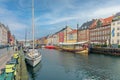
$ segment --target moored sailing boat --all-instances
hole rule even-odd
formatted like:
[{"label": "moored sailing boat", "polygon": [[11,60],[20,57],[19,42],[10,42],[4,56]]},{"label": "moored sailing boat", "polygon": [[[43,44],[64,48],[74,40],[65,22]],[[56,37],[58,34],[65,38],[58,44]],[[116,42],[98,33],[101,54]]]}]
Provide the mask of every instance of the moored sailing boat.
[{"label": "moored sailing boat", "polygon": [[35,48],[35,44],[34,40],[35,42],[34,37],[34,0],[32,0],[32,32],[33,36],[32,34],[33,40],[33,42],[32,47],[33,45],[32,49],[29,49],[25,56],[25,58],[28,64],[32,66],[33,67],[35,67],[41,60],[42,56],[40,52],[36,49]]},{"label": "moored sailing boat", "polygon": [[25,57],[28,64],[32,66],[33,67],[34,67],[40,62],[42,57],[40,53],[37,49],[36,50],[35,48],[33,53],[33,49],[29,49],[29,50],[26,55]]}]

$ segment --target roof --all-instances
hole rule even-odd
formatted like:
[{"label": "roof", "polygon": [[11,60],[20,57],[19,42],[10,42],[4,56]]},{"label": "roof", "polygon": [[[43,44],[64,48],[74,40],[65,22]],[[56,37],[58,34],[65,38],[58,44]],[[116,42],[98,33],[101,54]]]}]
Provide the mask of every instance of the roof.
[{"label": "roof", "polygon": [[96,28],[97,22],[99,20],[95,19],[97,20],[94,20],[92,24],[90,25],[89,29],[91,29]]},{"label": "roof", "polygon": [[82,44],[88,43],[88,41],[82,41],[84,42],[80,42],[70,43],[58,43],[61,45],[71,45]]},{"label": "roof", "polygon": [[120,16],[120,12],[119,12],[115,14],[114,17]]},{"label": "roof", "polygon": [[71,31],[67,34],[70,34],[77,33],[77,30],[75,29]]},{"label": "roof", "polygon": [[113,17],[114,16],[109,16],[111,17],[105,18],[103,20],[103,26],[105,26],[111,24]]},{"label": "roof", "polygon": [[120,20],[120,12],[119,12],[115,14],[112,21]]},{"label": "roof", "polygon": [[83,25],[79,28],[77,29],[80,30],[84,30],[89,28],[90,26],[94,21],[95,20],[90,20],[92,21],[88,21],[82,24]]},{"label": "roof", "polygon": [[90,29],[97,28],[95,27],[100,27],[108,25],[110,25],[112,21],[113,17],[114,16],[109,16],[111,17],[103,18],[105,19],[102,18],[94,20],[94,21],[89,28]]},{"label": "roof", "polygon": [[[69,26],[65,26],[67,27],[63,28],[57,32],[54,34],[56,34],[65,30],[69,27],[70,28]],[[71,27],[71,29],[72,29],[72,28]]]}]

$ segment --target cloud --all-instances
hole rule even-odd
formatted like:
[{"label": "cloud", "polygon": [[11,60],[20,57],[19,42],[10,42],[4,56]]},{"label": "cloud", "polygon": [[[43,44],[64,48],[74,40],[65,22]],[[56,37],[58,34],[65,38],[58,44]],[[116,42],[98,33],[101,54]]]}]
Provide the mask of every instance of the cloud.
[{"label": "cloud", "polygon": [[[85,10],[81,12],[82,11],[76,11],[76,12],[72,14],[68,14],[70,15],[66,17],[67,16],[61,15],[59,18],[58,15],[53,15],[55,14],[51,13],[41,16],[37,17],[35,21],[37,21],[35,22],[39,24],[37,25],[50,25],[59,23],[73,20],[79,20],[77,19],[84,20],[86,19],[84,18],[89,19],[98,18],[107,17],[112,15],[118,12],[119,12],[120,6],[116,5],[117,6],[107,6],[103,8],[104,7],[99,8],[95,8],[91,10]],[[41,18],[42,20],[43,18],[47,20],[42,22]],[[41,22],[43,23],[38,23]]]},{"label": "cloud", "polygon": [[93,14],[89,16],[93,17],[97,17],[100,16],[100,17],[105,16],[109,16],[114,14],[120,11],[119,8],[120,10],[120,6],[109,6],[111,7],[106,7],[97,9],[92,13]]},{"label": "cloud", "polygon": [[[63,11],[66,9],[62,8],[64,9],[61,8],[59,12],[59,8],[58,11],[54,8],[53,8],[52,12],[47,13],[40,15],[35,18],[35,20],[37,24],[37,26],[42,26],[40,27],[45,26],[46,28],[46,33],[44,30],[43,32],[47,34],[51,32],[53,33],[58,31],[63,27],[65,27],[67,21],[69,26],[70,24],[72,28],[76,28],[76,24],[79,23],[81,25],[85,22],[89,20],[91,20],[97,18],[103,18],[108,17],[119,12],[120,7],[119,4],[115,3],[111,1],[105,4],[106,5],[100,4],[98,5],[100,6],[96,6],[94,5],[96,4],[91,2],[90,6],[88,5],[89,6],[84,6],[84,8],[80,8],[82,7],[76,9],[76,7],[73,7],[75,8],[71,10],[71,13],[70,10]],[[43,34],[42,31],[41,34]],[[53,10],[55,9],[55,11]],[[67,14],[64,14],[65,13]],[[51,28],[53,29],[50,29]]]},{"label": "cloud", "polygon": [[[40,25],[53,25],[53,24],[61,23],[61,22],[65,22],[71,20],[77,19],[76,17],[63,17],[63,18],[60,18],[58,19],[57,18],[49,21],[46,21],[46,22],[40,23]],[[39,23],[38,24],[39,24]]]},{"label": "cloud", "polygon": [[[117,12],[119,12],[120,7],[119,4],[120,1],[118,0],[111,0],[107,1],[103,0],[66,0],[35,0],[35,23],[36,27],[39,27],[40,25],[40,30],[42,30],[39,35],[42,36],[51,32],[54,32],[58,30],[56,29],[60,29],[63,28],[67,22],[69,26],[70,24],[72,28],[76,27],[77,22],[79,22],[81,24],[85,22],[94,18],[99,18],[108,17]],[[17,0],[12,0],[12,2],[11,4],[11,0],[0,0],[0,21],[6,25],[8,25],[10,28],[11,32],[15,34],[18,39],[24,38],[24,32],[26,28],[31,28],[31,0],[21,0],[15,1]],[[16,4],[14,7],[10,5],[13,5]],[[103,3],[104,1],[104,5]]]},{"label": "cloud", "polygon": [[[6,8],[0,8],[0,22],[4,24],[9,27],[12,33],[13,34],[17,37],[15,38],[21,38],[21,36],[16,34],[21,34],[22,36],[23,32],[22,31],[26,30],[24,29],[28,27],[28,25],[24,23],[24,19],[23,21],[21,21],[21,17],[20,19],[16,13],[15,15],[16,12],[9,10]],[[18,33],[19,32],[21,33]]]}]

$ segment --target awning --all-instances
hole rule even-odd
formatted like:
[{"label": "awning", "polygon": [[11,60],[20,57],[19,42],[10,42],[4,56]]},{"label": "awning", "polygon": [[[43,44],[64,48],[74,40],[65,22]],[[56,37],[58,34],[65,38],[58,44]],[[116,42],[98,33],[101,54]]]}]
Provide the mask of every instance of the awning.
[{"label": "awning", "polygon": [[88,43],[88,41],[82,41],[84,42],[80,42],[72,43],[58,43],[61,45],[71,45],[82,44]]},{"label": "awning", "polygon": [[102,42],[90,42],[91,44],[95,43],[96,44],[102,44]]}]

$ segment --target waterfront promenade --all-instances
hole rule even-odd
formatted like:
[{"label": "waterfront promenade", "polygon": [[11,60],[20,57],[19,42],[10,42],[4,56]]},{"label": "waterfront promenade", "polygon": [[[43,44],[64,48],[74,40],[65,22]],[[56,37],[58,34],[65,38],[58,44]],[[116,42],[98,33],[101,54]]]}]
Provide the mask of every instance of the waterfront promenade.
[{"label": "waterfront promenade", "polygon": [[1,69],[5,68],[5,66],[8,60],[9,61],[13,55],[14,51],[13,51],[12,47],[8,49],[6,48],[0,49],[0,75],[1,73]]}]

